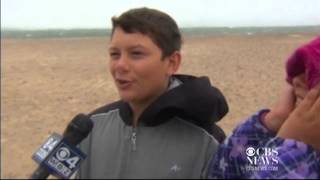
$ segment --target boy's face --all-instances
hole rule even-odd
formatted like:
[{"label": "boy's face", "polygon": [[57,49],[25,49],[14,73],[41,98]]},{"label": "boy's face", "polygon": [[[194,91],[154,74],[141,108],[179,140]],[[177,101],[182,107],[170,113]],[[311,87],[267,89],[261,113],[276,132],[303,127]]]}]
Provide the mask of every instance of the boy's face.
[{"label": "boy's face", "polygon": [[305,74],[301,74],[293,78],[292,83],[294,91],[294,93],[296,97],[296,105],[297,105],[303,100],[307,93],[308,92],[307,83],[306,79]]},{"label": "boy's face", "polygon": [[109,49],[110,63],[109,68],[122,101],[140,103],[146,102],[162,94],[167,88],[169,77],[172,72],[172,68],[168,59],[161,60],[162,52],[160,48],[147,36],[140,33],[125,33],[121,28],[116,27],[111,40]]}]

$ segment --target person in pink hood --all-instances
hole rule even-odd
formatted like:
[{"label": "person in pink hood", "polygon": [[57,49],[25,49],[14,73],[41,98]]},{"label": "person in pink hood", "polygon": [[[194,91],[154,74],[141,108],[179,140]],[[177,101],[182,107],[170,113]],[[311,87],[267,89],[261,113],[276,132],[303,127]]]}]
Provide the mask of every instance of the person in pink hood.
[{"label": "person in pink hood", "polygon": [[[309,43],[297,49],[291,56],[288,60],[286,65],[287,79],[288,82],[293,85],[298,102],[300,102],[308,91],[310,89],[316,86],[320,81],[320,36]],[[300,89],[301,86],[304,89]]]},{"label": "person in pink hood", "polygon": [[209,171],[209,178],[227,179],[231,178],[278,179],[320,179],[320,37],[317,38],[295,50],[293,54],[288,58],[286,65],[286,82],[285,87],[276,104],[270,109],[264,109],[259,111],[249,118],[235,129],[229,137],[220,145],[215,157],[211,160]]},{"label": "person in pink hood", "polygon": [[292,82],[293,78],[302,74],[306,74],[306,78],[308,87],[309,89],[316,86],[320,81],[320,36],[309,43],[297,49],[288,60],[286,65],[287,77],[287,81],[292,84]]}]

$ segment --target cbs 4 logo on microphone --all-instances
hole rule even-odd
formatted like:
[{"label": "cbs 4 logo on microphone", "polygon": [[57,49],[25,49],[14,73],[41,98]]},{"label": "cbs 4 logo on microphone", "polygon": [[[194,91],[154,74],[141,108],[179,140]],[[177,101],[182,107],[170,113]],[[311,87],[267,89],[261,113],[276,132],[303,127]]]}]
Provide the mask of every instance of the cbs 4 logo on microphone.
[{"label": "cbs 4 logo on microphone", "polygon": [[47,140],[38,150],[33,156],[33,159],[40,164],[40,163],[47,167],[47,168],[51,173],[63,178],[66,179],[70,178],[74,172],[78,169],[81,163],[85,159],[85,155],[77,148],[71,145],[64,141],[62,137],[58,134],[54,133],[54,134],[50,136]]}]

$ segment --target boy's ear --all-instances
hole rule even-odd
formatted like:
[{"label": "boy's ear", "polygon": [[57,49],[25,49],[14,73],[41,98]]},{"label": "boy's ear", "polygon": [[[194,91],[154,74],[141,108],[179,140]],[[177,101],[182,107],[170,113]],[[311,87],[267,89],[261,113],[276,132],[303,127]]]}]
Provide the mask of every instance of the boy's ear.
[{"label": "boy's ear", "polygon": [[178,51],[174,51],[176,52],[173,52],[171,56],[168,57],[169,62],[168,67],[169,67],[168,70],[168,75],[170,76],[176,73],[178,70],[180,66],[181,62],[181,53]]}]

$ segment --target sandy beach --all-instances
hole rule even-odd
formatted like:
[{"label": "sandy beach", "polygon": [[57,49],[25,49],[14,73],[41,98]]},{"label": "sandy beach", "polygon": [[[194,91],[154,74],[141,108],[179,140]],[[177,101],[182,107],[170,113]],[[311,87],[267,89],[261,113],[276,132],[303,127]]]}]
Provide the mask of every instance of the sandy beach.
[{"label": "sandy beach", "polygon": [[[1,39],[1,178],[27,178],[36,167],[36,163],[31,159],[32,155],[52,132],[62,133],[69,121],[78,113],[87,113],[103,105],[119,99],[108,70],[108,55],[107,50],[109,38],[105,37],[97,38],[68,38],[46,39]],[[183,61],[179,73],[201,76],[208,76],[212,84],[222,91],[226,97],[229,104],[230,112],[218,123],[229,135],[234,127],[259,109],[271,107],[277,96],[285,78],[284,63],[293,50],[302,44],[314,38],[316,34],[282,34],[280,35],[255,35],[203,36],[185,37],[182,52]]]}]

